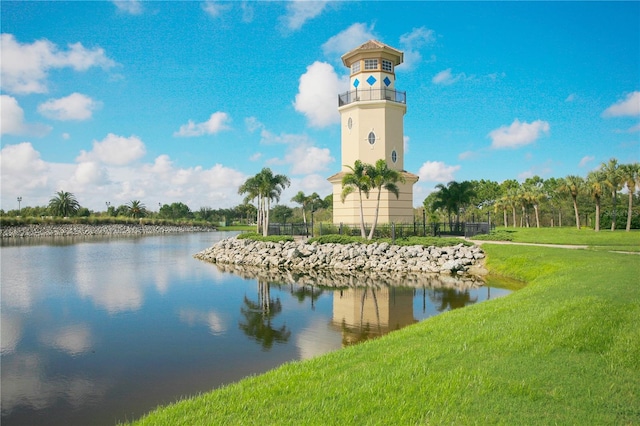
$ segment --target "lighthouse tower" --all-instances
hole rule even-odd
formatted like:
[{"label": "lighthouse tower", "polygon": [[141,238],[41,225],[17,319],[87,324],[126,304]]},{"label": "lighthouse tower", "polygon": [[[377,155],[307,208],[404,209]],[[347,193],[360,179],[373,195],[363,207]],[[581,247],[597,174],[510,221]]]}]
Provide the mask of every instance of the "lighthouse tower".
[{"label": "lighthouse tower", "polygon": [[[389,168],[400,171],[406,183],[398,183],[399,191],[399,198],[383,189],[379,209],[378,223],[412,223],[414,218],[413,213],[413,185],[418,181],[418,176],[404,171],[404,152],[403,119],[406,112],[406,92],[397,91],[395,68],[403,62],[403,52],[375,40],[371,40],[342,56],[343,64],[350,69],[350,90],[338,96],[338,107],[341,117],[341,154],[342,168],[340,172],[328,178],[333,187],[333,223],[360,224],[360,205],[358,192],[351,193],[343,203],[341,199],[343,176],[351,170],[356,160],[373,165],[380,159],[385,160]],[[368,199],[363,196],[364,221],[367,225],[373,223],[376,205],[376,196],[372,192]]]}]

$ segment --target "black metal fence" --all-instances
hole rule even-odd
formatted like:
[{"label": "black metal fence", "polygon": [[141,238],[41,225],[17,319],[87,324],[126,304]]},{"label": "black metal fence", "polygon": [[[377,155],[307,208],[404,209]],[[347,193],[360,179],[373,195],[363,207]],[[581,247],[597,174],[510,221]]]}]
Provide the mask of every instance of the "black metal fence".
[{"label": "black metal fence", "polygon": [[[453,222],[425,223],[415,222],[411,224],[402,223],[378,224],[374,231],[374,238],[404,238],[414,236],[422,237],[427,236],[463,236],[469,238],[479,234],[488,234],[495,226],[486,222]],[[314,237],[332,234],[360,236],[362,231],[359,224],[337,224],[315,223],[314,225],[301,223],[269,223],[269,235],[285,235]],[[365,232],[368,237],[371,228],[371,224],[365,224]]]}]

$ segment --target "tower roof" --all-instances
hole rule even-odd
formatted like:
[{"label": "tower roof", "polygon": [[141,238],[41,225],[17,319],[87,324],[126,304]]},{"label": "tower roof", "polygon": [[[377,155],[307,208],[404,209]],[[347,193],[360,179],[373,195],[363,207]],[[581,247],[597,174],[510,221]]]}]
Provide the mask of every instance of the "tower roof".
[{"label": "tower roof", "polygon": [[368,41],[356,48],[346,53],[341,57],[344,65],[348,67],[356,60],[364,57],[368,57],[373,53],[378,53],[378,56],[382,56],[390,60],[397,66],[403,62],[403,52],[398,50],[379,41],[373,39]]}]

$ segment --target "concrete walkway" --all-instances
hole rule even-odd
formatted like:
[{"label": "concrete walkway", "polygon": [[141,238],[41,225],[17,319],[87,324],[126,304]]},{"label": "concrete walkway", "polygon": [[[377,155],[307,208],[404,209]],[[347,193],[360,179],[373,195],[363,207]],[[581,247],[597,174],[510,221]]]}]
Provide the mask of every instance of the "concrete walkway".
[{"label": "concrete walkway", "polygon": [[[465,239],[465,240],[473,243],[480,246],[483,244],[498,244],[509,245],[507,244],[516,245],[534,246],[547,247],[557,248],[572,249],[587,249],[590,247],[586,245],[568,245],[554,244],[532,243],[505,241],[476,240],[469,239]],[[613,250],[602,250],[613,253],[627,254],[640,255],[640,252],[617,251]]]}]

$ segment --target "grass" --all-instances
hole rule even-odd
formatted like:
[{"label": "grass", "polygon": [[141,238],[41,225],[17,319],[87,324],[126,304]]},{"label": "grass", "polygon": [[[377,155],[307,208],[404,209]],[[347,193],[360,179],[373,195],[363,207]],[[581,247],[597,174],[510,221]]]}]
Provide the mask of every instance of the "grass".
[{"label": "grass", "polygon": [[640,256],[614,253],[541,247],[486,244],[487,265],[493,272],[529,282],[525,288],[506,297],[448,312],[380,338],[302,362],[292,362],[262,375],[248,378],[229,386],[155,410],[135,423],[139,425],[276,424],[336,425],[341,424],[607,424],[616,425],[640,423],[640,287]]},{"label": "grass", "polygon": [[456,237],[443,238],[437,237],[416,237],[398,238],[394,241],[390,238],[378,238],[370,240],[357,236],[351,236],[335,234],[330,234],[312,238],[307,241],[311,243],[315,241],[321,244],[333,243],[338,244],[346,244],[355,243],[368,244],[385,242],[391,244],[403,246],[422,245],[427,247],[431,246],[442,247],[454,246],[460,244],[470,246],[474,244]]},{"label": "grass", "polygon": [[602,230],[596,233],[593,229],[583,228],[579,230],[574,227],[550,228],[509,228],[499,227],[490,234],[486,236],[477,236],[477,239],[488,240],[548,244],[586,245],[593,250],[619,251],[640,252],[640,230],[632,230],[628,232],[621,230],[612,231],[608,230]]}]

